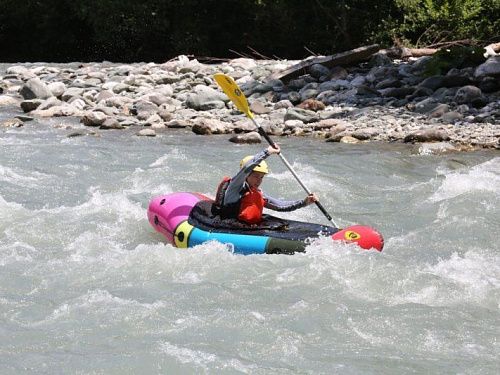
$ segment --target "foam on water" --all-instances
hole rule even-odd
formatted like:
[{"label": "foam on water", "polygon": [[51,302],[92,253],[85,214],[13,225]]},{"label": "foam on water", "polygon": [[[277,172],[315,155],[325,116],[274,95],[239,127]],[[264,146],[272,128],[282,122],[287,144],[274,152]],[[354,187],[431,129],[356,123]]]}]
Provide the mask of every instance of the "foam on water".
[{"label": "foam on water", "polygon": [[40,180],[50,178],[47,174],[36,172],[29,173],[28,175],[24,175],[15,169],[3,166],[0,165],[0,182],[4,183],[8,183],[16,185],[22,185],[37,186]]},{"label": "foam on water", "polygon": [[[173,142],[170,135],[148,140],[126,137],[120,141],[104,134],[101,138],[81,137],[68,141],[56,129],[42,132],[9,132],[30,139],[30,147],[13,142],[8,152],[0,148],[0,309],[0,332],[10,340],[0,343],[2,373],[36,372],[103,373],[430,373],[495,373],[498,363],[500,271],[497,250],[499,175],[498,158],[487,154],[454,154],[454,160],[429,156],[416,157],[404,151],[336,145],[334,155],[330,145],[284,139],[282,149],[294,149],[293,167],[342,225],[357,222],[372,224],[385,235],[386,245],[383,253],[366,251],[325,238],[314,240],[301,255],[233,255],[230,247],[213,241],[190,249],[175,249],[150,227],[146,217],[147,205],[152,196],[181,190],[213,193],[222,175],[234,173],[239,156],[259,150],[221,148],[220,139],[183,136]],[[303,198],[304,193],[277,159],[270,161],[273,172],[265,180],[265,192],[287,199]],[[313,206],[283,216],[305,221],[327,223]],[[16,162],[19,155],[32,159],[32,163]]]},{"label": "foam on water", "polygon": [[429,198],[433,202],[437,202],[457,197],[464,194],[472,194],[475,192],[483,192],[492,193],[497,199],[500,195],[500,158],[498,157],[478,165],[468,170],[464,173],[460,172],[445,173],[445,178],[438,190]]}]

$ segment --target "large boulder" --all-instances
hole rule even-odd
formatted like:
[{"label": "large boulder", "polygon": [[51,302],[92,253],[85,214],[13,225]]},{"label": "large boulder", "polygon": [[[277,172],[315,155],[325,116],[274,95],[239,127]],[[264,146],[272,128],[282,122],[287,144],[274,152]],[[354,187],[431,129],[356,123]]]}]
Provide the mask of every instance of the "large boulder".
[{"label": "large boulder", "polygon": [[38,78],[32,78],[25,83],[21,88],[20,93],[25,100],[36,99],[46,99],[52,96],[52,93],[46,84]]},{"label": "large boulder", "polygon": [[313,111],[299,108],[292,108],[288,109],[284,117],[284,121],[291,120],[299,120],[305,123],[317,122],[319,119],[318,115]]},{"label": "large boulder", "polygon": [[7,95],[0,95],[0,106],[15,106],[19,105],[19,101],[15,98]]},{"label": "large boulder", "polygon": [[474,73],[475,77],[479,78],[487,76],[493,76],[497,77],[500,76],[500,55],[496,55],[498,56],[493,56],[489,58],[486,62],[477,67]]},{"label": "large boulder", "polygon": [[216,119],[206,118],[198,118],[192,128],[192,131],[196,134],[203,135],[220,134],[224,134],[229,132],[230,124],[224,122]]},{"label": "large boulder", "polygon": [[197,85],[194,90],[194,94],[189,94],[186,101],[186,106],[193,109],[198,110],[202,110],[221,109],[225,107],[225,103],[228,99],[223,93],[216,90],[210,87],[202,85]]},{"label": "large boulder", "polygon": [[261,137],[259,133],[254,131],[253,132],[242,134],[237,135],[230,138],[229,141],[233,143],[244,144],[248,144],[261,143]]},{"label": "large boulder", "polygon": [[473,103],[475,101],[481,98],[482,94],[481,90],[477,87],[470,85],[462,87],[456,92],[456,94],[454,99],[456,103],[461,104]]},{"label": "large boulder", "polygon": [[450,140],[450,138],[446,131],[436,128],[431,129],[427,129],[419,130],[415,132],[409,134],[404,138],[404,142],[408,143],[409,142],[441,142]]}]

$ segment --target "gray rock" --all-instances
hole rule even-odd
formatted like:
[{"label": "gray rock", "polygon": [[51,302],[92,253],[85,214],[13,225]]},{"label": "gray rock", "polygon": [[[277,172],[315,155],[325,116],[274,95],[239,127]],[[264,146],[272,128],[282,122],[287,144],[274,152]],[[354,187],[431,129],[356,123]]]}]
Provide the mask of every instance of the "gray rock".
[{"label": "gray rock", "polygon": [[37,109],[31,112],[32,116],[45,117],[50,117],[73,116],[82,116],[83,112],[69,104],[65,103],[62,105],[53,106],[47,109],[43,110]]},{"label": "gray rock", "polygon": [[438,104],[437,106],[430,111],[428,112],[428,116],[432,118],[435,118],[443,116],[445,113],[449,112],[449,105],[445,104]]},{"label": "gray rock", "polygon": [[331,80],[333,81],[327,81],[320,84],[317,89],[320,92],[330,91],[337,90],[339,87],[335,80]]},{"label": "gray rock", "polygon": [[414,93],[415,89],[414,87],[400,87],[398,88],[390,88],[378,90],[379,93],[385,97],[404,98],[409,95],[411,95]]},{"label": "gray rock", "polygon": [[319,93],[320,92],[316,89],[310,88],[312,89],[304,89],[299,92],[300,96],[300,101],[302,102],[306,100],[311,98],[315,98]]},{"label": "gray rock", "polygon": [[192,128],[192,131],[196,134],[203,135],[220,134],[224,134],[228,132],[228,128],[230,128],[230,124],[228,124],[219,120],[207,118],[198,118]]},{"label": "gray rock", "polygon": [[276,110],[280,109],[284,109],[293,107],[293,105],[291,101],[289,100],[280,100],[279,102],[275,103],[274,108]]},{"label": "gray rock", "polygon": [[113,87],[112,90],[115,94],[119,94],[123,92],[130,91],[132,91],[130,85],[122,83],[119,83]]},{"label": "gray rock", "polygon": [[108,90],[101,90],[97,95],[95,99],[98,104],[100,101],[108,99],[114,96],[114,94],[112,91]]},{"label": "gray rock", "polygon": [[194,93],[187,96],[186,105],[188,108],[192,108],[198,111],[203,110],[220,109],[225,108],[225,102],[229,100],[225,95],[218,91],[217,91],[210,87],[201,85],[197,85],[194,90]]},{"label": "gray rock", "polygon": [[443,130],[433,128],[435,129],[429,129],[419,130],[415,132],[411,133],[404,137],[404,143],[413,142],[441,142],[450,140],[449,135]]},{"label": "gray rock", "polygon": [[25,100],[36,99],[46,99],[52,96],[52,93],[49,89],[45,83],[36,77],[29,80],[21,87],[20,93]]},{"label": "gray rock", "polygon": [[55,106],[60,106],[64,103],[55,97],[50,97],[42,102],[37,108],[37,110],[45,110]]},{"label": "gray rock", "polygon": [[301,97],[299,93],[295,91],[292,91],[285,95],[285,97],[281,99],[283,100],[287,100],[294,104],[295,105],[300,103],[301,101]]},{"label": "gray rock", "polygon": [[119,114],[120,112],[120,110],[118,108],[114,107],[108,107],[100,105],[98,105],[93,108],[94,111],[99,111],[107,115],[108,116],[114,116]]},{"label": "gray rock", "polygon": [[81,98],[73,98],[67,102],[76,108],[82,110],[86,108],[87,107],[87,103]]},{"label": "gray rock", "polygon": [[297,91],[301,89],[308,83],[310,83],[304,78],[297,78],[299,79],[294,79],[288,82],[288,88],[295,91],[296,89]]},{"label": "gray rock", "polygon": [[357,87],[356,90],[357,95],[370,96],[379,96],[380,94],[378,91],[366,85],[361,85]]},{"label": "gray rock", "polygon": [[413,74],[417,74],[418,75],[424,71],[425,71],[432,58],[431,56],[423,56],[425,57],[418,58],[411,66],[411,70]]},{"label": "gray rock", "polygon": [[375,88],[378,89],[394,88],[401,87],[402,83],[401,80],[393,77],[391,77],[384,80],[383,80],[376,84]]},{"label": "gray rock", "polygon": [[375,136],[379,134],[379,131],[374,128],[369,128],[371,129],[363,129],[357,130],[351,133],[351,136],[356,139],[364,141],[364,140],[368,140]]},{"label": "gray rock", "polygon": [[495,77],[486,76],[480,81],[479,86],[479,87],[483,93],[492,93],[498,91],[500,91],[500,79],[499,79]]},{"label": "gray rock", "polygon": [[6,95],[0,95],[0,106],[15,106],[19,105],[19,100],[13,97]]},{"label": "gray rock", "polygon": [[170,102],[170,98],[160,93],[152,93],[140,98],[153,103],[157,105],[157,106],[161,106],[163,104],[167,104]]},{"label": "gray rock", "polygon": [[43,101],[39,99],[34,99],[36,100],[26,100],[22,102],[21,103],[21,107],[24,112],[27,113],[37,109],[42,103]]},{"label": "gray rock", "polygon": [[312,123],[308,124],[313,127],[314,130],[325,130],[334,128],[343,125],[345,129],[345,126],[346,128],[345,121],[338,119],[322,119],[317,122]]},{"label": "gray rock", "polygon": [[99,111],[89,111],[91,112],[86,112],[86,114],[82,117],[81,122],[86,126],[92,127],[96,127],[101,126],[108,117],[107,115]]},{"label": "gray rock", "polygon": [[260,143],[262,142],[261,137],[258,132],[253,131],[253,132],[243,134],[235,136],[230,138],[229,141],[233,143],[244,144],[251,144]]},{"label": "gray rock", "polygon": [[255,85],[250,89],[247,92],[247,94],[260,93],[265,93],[270,91],[274,91],[281,92],[284,86],[281,80],[272,80],[264,83],[259,83]]},{"label": "gray rock", "polygon": [[471,84],[471,80],[468,76],[464,75],[459,75],[453,74],[451,75],[447,75],[443,78],[442,87],[449,87],[447,88],[455,87],[459,87]]},{"label": "gray rock", "polygon": [[181,119],[177,119],[175,120],[170,121],[165,125],[169,128],[172,128],[176,129],[185,128],[192,126],[192,123],[186,120]]},{"label": "gray rock", "polygon": [[309,67],[309,74],[315,78],[319,79],[321,77],[330,75],[330,70],[326,67],[324,65],[318,64],[314,64]]},{"label": "gray rock", "polygon": [[371,69],[365,77],[368,82],[373,83],[387,78],[393,75],[393,73],[397,72],[398,71],[391,67],[377,66]]},{"label": "gray rock", "polygon": [[25,123],[21,120],[17,118],[14,118],[10,119],[4,120],[0,122],[0,127],[7,128],[18,128],[23,126],[24,124]]},{"label": "gray rock", "polygon": [[255,100],[250,104],[250,108],[253,113],[256,114],[266,114],[271,112],[271,109],[267,108],[261,101],[257,100]]},{"label": "gray rock", "polygon": [[24,80],[34,78],[37,76],[27,68],[23,66],[12,66],[6,69],[6,74],[9,75],[14,75],[14,76],[22,78]]},{"label": "gray rock", "polygon": [[435,109],[440,103],[438,103],[432,98],[427,98],[415,104],[415,106],[414,111],[418,113],[428,113]]},{"label": "gray rock", "polygon": [[136,133],[137,137],[138,136],[155,137],[156,135],[156,131],[152,129],[143,129]]},{"label": "gray rock", "polygon": [[[441,87],[432,93],[432,90],[425,88],[420,88],[415,92],[413,96],[416,97],[432,96],[436,101],[440,102],[445,101],[448,99],[453,99],[454,96],[456,92],[457,91],[453,89],[449,89],[445,87]],[[430,90],[431,92],[426,94],[425,90]]]},{"label": "gray rock", "polygon": [[99,128],[104,130],[117,129],[124,129],[125,127],[120,124],[117,120],[116,118],[106,118]]},{"label": "gray rock", "polygon": [[498,56],[493,56],[488,58],[486,62],[477,67],[474,73],[475,77],[479,78],[487,76],[492,76],[496,77],[500,76],[500,55],[496,55]]},{"label": "gray rock", "polygon": [[233,128],[233,132],[237,133],[246,133],[251,132],[255,130],[255,126],[250,120],[249,122],[246,118],[244,119],[239,120],[232,124]]},{"label": "gray rock", "polygon": [[74,97],[80,97],[83,95],[84,91],[84,89],[76,87],[70,87],[62,94],[61,98],[62,100],[67,102]]},{"label": "gray rock", "polygon": [[445,113],[441,116],[441,120],[445,123],[454,123],[463,119],[463,115],[461,113],[454,111],[449,112]]},{"label": "gray rock", "polygon": [[428,78],[427,78],[419,84],[419,87],[423,87],[435,90],[441,87],[443,87],[446,79],[445,76],[439,75],[435,75],[437,76],[432,76]]},{"label": "gray rock", "polygon": [[173,117],[172,112],[170,112],[164,109],[160,109],[158,112],[158,114],[163,121],[170,121],[172,118]]},{"label": "gray rock", "polygon": [[349,74],[345,68],[338,66],[334,66],[330,71],[330,79],[332,80],[345,79],[347,78]]},{"label": "gray rock", "polygon": [[350,81],[351,86],[354,87],[358,87],[365,84],[366,82],[366,80],[364,76],[359,75]]},{"label": "gray rock", "polygon": [[155,113],[146,119],[144,123],[144,126],[151,126],[155,124],[163,123],[163,121],[161,117],[157,114]]},{"label": "gray rock", "polygon": [[392,65],[392,59],[389,57],[384,53],[376,53],[370,58],[369,65],[372,66],[387,66]]},{"label": "gray rock", "polygon": [[134,103],[130,109],[130,113],[133,115],[137,115],[140,119],[144,120],[151,116],[152,115],[157,113],[159,109],[157,105],[149,101],[141,100],[139,100]]},{"label": "gray rock", "polygon": [[352,144],[356,144],[360,143],[360,140],[356,138],[351,135],[345,135],[340,138],[340,143]]},{"label": "gray rock", "polygon": [[48,84],[48,88],[51,92],[53,96],[57,97],[61,97],[66,90],[66,86],[64,83],[60,82],[52,82]]},{"label": "gray rock", "polygon": [[470,86],[465,86],[459,89],[456,94],[454,99],[456,103],[460,104],[464,104],[471,103],[475,100],[481,98],[482,94],[481,90],[477,87],[469,85]]},{"label": "gray rock", "polygon": [[317,122],[319,119],[318,115],[315,112],[308,110],[297,108],[292,108],[288,109],[284,117],[284,121],[291,120],[299,120],[303,122],[304,123]]}]

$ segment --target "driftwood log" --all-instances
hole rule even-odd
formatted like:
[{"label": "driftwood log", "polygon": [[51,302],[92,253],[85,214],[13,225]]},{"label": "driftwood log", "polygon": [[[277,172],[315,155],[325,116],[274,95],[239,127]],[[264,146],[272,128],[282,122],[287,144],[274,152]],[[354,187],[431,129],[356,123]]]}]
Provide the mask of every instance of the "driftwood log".
[{"label": "driftwood log", "polygon": [[[418,48],[396,47],[380,50],[379,45],[375,44],[373,45],[365,46],[333,55],[310,58],[303,60],[297,64],[290,67],[282,71],[271,74],[268,79],[279,79],[286,83],[292,79],[304,74],[308,74],[308,68],[315,64],[320,64],[330,68],[335,66],[350,65],[366,60],[374,54],[378,52],[385,54],[391,58],[404,59],[411,57],[416,57],[431,56],[440,50],[440,48]],[[493,56],[500,53],[500,43],[493,43],[485,47],[486,52],[485,55]]]},{"label": "driftwood log", "polygon": [[383,53],[392,58],[399,59],[405,59],[411,57],[417,57],[430,56],[440,50],[436,48],[418,48],[396,47],[391,48],[382,50],[379,52]]},{"label": "driftwood log", "polygon": [[498,43],[493,43],[485,47],[485,51],[486,51],[484,55],[486,58],[492,56],[494,56],[500,53],[500,42]]},{"label": "driftwood log", "polygon": [[374,44],[369,46],[360,47],[352,50],[328,56],[317,57],[301,61],[301,62],[284,70],[273,74],[269,76],[269,79],[279,79],[286,83],[292,79],[307,73],[309,67],[315,64],[320,64],[330,68],[336,66],[349,65],[363,61],[369,58],[375,53],[379,51],[379,45]]}]

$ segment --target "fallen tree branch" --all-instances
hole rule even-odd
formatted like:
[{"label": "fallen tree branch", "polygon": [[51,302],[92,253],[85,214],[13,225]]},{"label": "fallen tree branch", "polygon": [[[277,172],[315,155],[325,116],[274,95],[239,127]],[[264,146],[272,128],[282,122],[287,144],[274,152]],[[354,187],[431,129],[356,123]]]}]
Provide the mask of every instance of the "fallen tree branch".
[{"label": "fallen tree branch", "polygon": [[238,52],[232,49],[229,49],[229,51],[239,56],[239,57],[252,59],[252,56],[249,55],[241,52]]},{"label": "fallen tree branch", "polygon": [[484,55],[486,57],[490,56],[494,56],[500,53],[500,42],[498,43],[494,43],[490,44],[487,46],[485,48],[486,51]]},{"label": "fallen tree branch", "polygon": [[293,66],[282,71],[271,74],[268,78],[271,79],[280,79],[285,82],[287,82],[292,79],[306,73],[309,67],[315,64],[320,64],[329,67],[345,65],[350,65],[367,59],[375,53],[379,51],[379,45],[374,45],[366,46],[333,55],[320,57],[316,57],[304,60]]},{"label": "fallen tree branch", "polygon": [[257,51],[253,48],[249,46],[247,46],[248,49],[256,56],[257,56],[262,59],[267,60],[271,60],[271,58],[268,58],[270,57],[264,55]]}]

